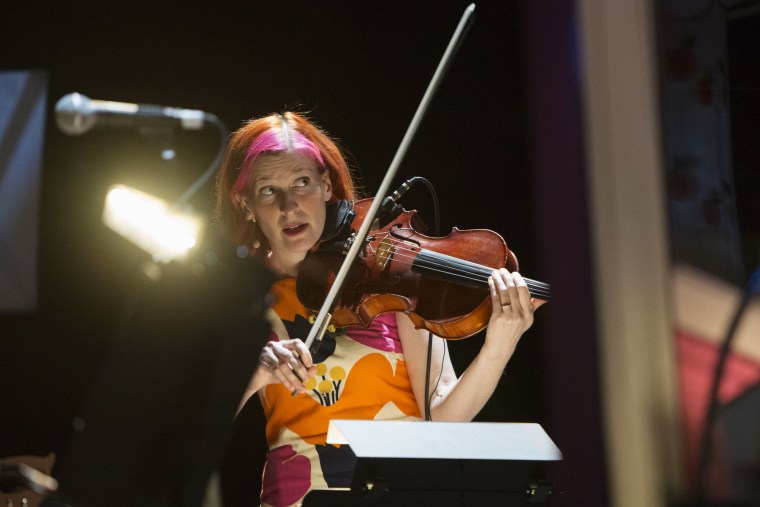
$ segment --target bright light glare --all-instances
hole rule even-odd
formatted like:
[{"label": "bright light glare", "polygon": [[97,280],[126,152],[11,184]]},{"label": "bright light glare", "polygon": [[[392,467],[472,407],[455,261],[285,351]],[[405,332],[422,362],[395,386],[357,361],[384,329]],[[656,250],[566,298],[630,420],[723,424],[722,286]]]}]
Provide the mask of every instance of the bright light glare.
[{"label": "bright light glare", "polygon": [[171,208],[165,201],[135,189],[121,185],[113,185],[107,195],[103,215],[103,222],[113,230],[152,255],[155,260],[165,262],[186,257],[192,248],[198,244],[205,228],[205,221],[201,215]]}]

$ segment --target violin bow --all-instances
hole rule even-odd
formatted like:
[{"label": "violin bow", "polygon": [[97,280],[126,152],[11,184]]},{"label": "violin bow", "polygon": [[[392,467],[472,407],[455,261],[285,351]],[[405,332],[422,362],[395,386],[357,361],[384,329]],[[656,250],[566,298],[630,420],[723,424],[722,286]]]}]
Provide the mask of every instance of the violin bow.
[{"label": "violin bow", "polygon": [[315,342],[319,345],[332,317],[331,312],[344,281],[366,238],[381,204],[382,198],[386,195],[411,142],[442,79],[468,29],[471,24],[475,7],[474,2],[466,8],[423,96],[381,184],[360,228],[355,234],[352,244],[317,316],[309,334],[305,341],[305,345],[313,352],[312,347]]}]

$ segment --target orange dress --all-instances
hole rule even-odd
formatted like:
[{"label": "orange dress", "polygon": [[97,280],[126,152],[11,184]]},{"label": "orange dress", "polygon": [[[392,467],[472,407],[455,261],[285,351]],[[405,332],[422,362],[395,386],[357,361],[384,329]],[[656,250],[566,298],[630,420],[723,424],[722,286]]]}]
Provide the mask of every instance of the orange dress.
[{"label": "orange dress", "polygon": [[[356,457],[348,447],[325,444],[330,419],[420,420],[421,416],[407,372],[396,327],[395,314],[389,313],[376,318],[368,330],[362,327],[337,330],[323,341],[319,356],[314,359],[318,374],[304,382],[310,393],[294,396],[281,384],[271,384],[258,392],[267,418],[266,436],[269,447],[262,483],[261,501],[263,506],[281,507],[299,504],[311,488],[350,487]],[[275,303],[269,311],[273,334],[270,339],[277,340],[306,337],[310,328],[309,313],[296,298],[294,277],[276,282],[273,288]]]}]

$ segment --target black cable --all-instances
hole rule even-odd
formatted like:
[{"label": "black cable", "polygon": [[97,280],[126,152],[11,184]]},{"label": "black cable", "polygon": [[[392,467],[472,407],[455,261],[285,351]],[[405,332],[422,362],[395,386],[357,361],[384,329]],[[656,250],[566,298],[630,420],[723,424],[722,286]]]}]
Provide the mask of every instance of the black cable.
[{"label": "black cable", "polygon": [[407,180],[406,184],[410,186],[417,182],[421,182],[425,184],[429,190],[434,210],[434,221],[433,234],[436,238],[440,236],[440,212],[437,194],[432,184],[427,178],[416,176]]},{"label": "black cable", "polygon": [[431,402],[432,394],[429,389],[430,385],[430,375],[431,371],[432,355],[433,333],[429,331],[428,336],[428,342],[426,362],[425,391],[425,404],[424,406],[425,410],[424,419],[427,421],[431,421]]},{"label": "black cable", "polygon": [[700,451],[700,455],[697,479],[697,504],[707,501],[709,491],[708,484],[709,466],[712,455],[712,444],[711,433],[716,420],[719,408],[718,393],[728,355],[731,349],[731,345],[740,320],[753,297],[760,291],[760,267],[758,267],[750,277],[744,287],[741,300],[734,315],[722,344],[714,371],[708,409],[704,423]]},{"label": "black cable", "polygon": [[429,389],[432,358],[432,353],[433,333],[429,331],[428,338],[428,347],[426,367],[426,381],[425,390],[427,394],[425,402],[425,420],[430,421],[432,420],[430,412],[431,401],[436,391],[442,377],[443,367],[445,360],[447,348],[446,344],[444,344],[443,353],[441,360],[441,367],[432,392]]},{"label": "black cable", "polygon": [[[443,363],[444,363],[447,351],[447,346],[444,346],[443,350],[443,354],[441,360],[441,369],[440,369],[438,377],[432,391],[429,396],[428,401],[429,402],[431,401],[433,397],[433,393],[435,393],[442,377],[442,372]],[[432,336],[432,333],[429,334]],[[427,360],[430,361],[430,358]],[[429,348],[432,349],[432,347]]]},{"label": "black cable", "polygon": [[422,182],[427,186],[430,192],[434,208],[434,235],[438,237],[440,226],[440,213],[438,203],[437,195],[431,182],[424,177],[416,176],[405,181],[390,195],[383,200],[377,215],[382,220],[389,221],[394,219],[400,215],[404,210],[398,202],[403,195],[410,190],[415,183]]},{"label": "black cable", "polygon": [[205,121],[212,124],[218,129],[221,136],[221,140],[215,157],[208,167],[185,191],[182,196],[172,205],[176,207],[185,204],[216,172],[222,161],[226,149],[228,132],[224,123],[215,115],[207,112],[204,117]]},{"label": "black cable", "polygon": [[[413,185],[418,182],[424,183],[427,187],[430,193],[433,204],[434,212],[434,221],[433,236],[440,236],[440,210],[437,196],[434,187],[430,181],[423,177],[415,176],[406,181],[402,186],[404,192],[397,191],[390,204],[391,206]],[[432,355],[433,333],[429,331],[428,338],[428,345],[426,363],[424,417],[426,421],[431,421],[431,410],[430,405],[432,394],[430,391],[430,382]],[[439,375],[436,385],[436,389],[441,376]],[[445,346],[444,348],[444,360],[445,358]]]}]

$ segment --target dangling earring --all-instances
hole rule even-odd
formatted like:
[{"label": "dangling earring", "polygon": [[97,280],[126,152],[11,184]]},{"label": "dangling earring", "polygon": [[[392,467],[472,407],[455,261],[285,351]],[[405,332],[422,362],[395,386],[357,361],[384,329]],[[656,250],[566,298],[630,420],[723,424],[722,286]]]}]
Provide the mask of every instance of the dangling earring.
[{"label": "dangling earring", "polygon": [[256,223],[255,216],[252,221],[252,235],[253,239],[252,246],[253,249],[259,249],[261,246],[261,244],[257,237],[256,227]]},{"label": "dangling earring", "polygon": [[242,205],[246,213],[250,214],[252,225],[251,223],[252,229],[252,235],[253,239],[252,246],[253,249],[259,249],[261,246],[261,244],[257,237],[256,228],[256,218],[253,214],[245,201],[243,200]]}]

